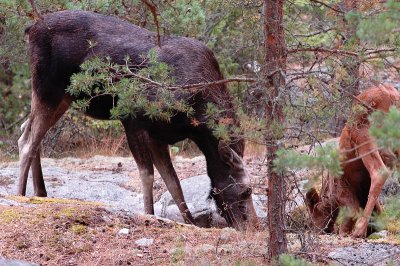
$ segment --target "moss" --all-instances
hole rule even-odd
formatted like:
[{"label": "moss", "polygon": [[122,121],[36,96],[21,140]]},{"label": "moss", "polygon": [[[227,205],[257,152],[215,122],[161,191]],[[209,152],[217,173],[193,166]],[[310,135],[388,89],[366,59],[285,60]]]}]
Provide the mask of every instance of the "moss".
[{"label": "moss", "polygon": [[400,244],[400,235],[396,235],[395,240],[396,244]]},{"label": "moss", "polygon": [[381,235],[373,233],[374,234],[369,235],[368,238],[370,240],[375,240],[380,239],[383,237]]},{"label": "moss", "polygon": [[178,240],[176,248],[174,249],[173,250],[171,254],[171,263],[174,264],[179,264],[184,261],[185,257],[185,244],[179,240]]},{"label": "moss", "polygon": [[27,198],[29,197],[15,196],[8,196],[5,198],[12,200],[23,203],[36,204],[61,204],[82,205],[103,206],[107,206],[107,204],[99,202],[84,201],[60,198],[53,198],[35,197]]},{"label": "moss", "polygon": [[9,209],[10,210],[5,210],[1,212],[0,213],[0,220],[5,222],[8,223],[18,220],[21,218],[21,214],[18,213],[13,210]]},{"label": "moss", "polygon": [[387,224],[387,229],[390,234],[395,234],[393,235],[400,234],[400,221],[392,221],[394,220],[390,221],[391,222]]},{"label": "moss", "polygon": [[71,219],[75,217],[79,214],[80,210],[77,209],[73,207],[67,207],[69,208],[64,208],[54,214],[54,217],[57,218],[65,217],[69,219]]},{"label": "moss", "polygon": [[87,226],[80,224],[75,224],[71,226],[71,230],[74,234],[81,235],[87,232]]},{"label": "moss", "polygon": [[253,266],[257,265],[254,261],[250,260],[238,260],[237,262],[236,260],[234,265],[237,266]]}]

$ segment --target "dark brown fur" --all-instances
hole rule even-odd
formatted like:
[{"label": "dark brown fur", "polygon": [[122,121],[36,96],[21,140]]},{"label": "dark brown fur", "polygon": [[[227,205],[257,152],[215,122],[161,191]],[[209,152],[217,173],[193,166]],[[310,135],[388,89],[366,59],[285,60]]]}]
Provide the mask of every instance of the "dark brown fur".
[{"label": "dark brown fur", "polygon": [[[347,234],[352,233],[352,237],[365,237],[367,230],[370,217],[373,210],[380,213],[381,209],[378,200],[379,195],[385,182],[385,177],[381,174],[387,172],[386,165],[390,165],[394,155],[387,152],[378,150],[374,140],[368,133],[370,125],[368,118],[370,112],[355,117],[355,122],[345,126],[340,137],[340,151],[343,156],[342,167],[343,171],[343,175],[339,178],[330,177],[327,182],[322,185],[321,198],[313,187],[306,195],[307,204],[312,214],[313,221],[317,227],[329,233],[333,232],[335,222],[341,207],[347,207],[351,214],[347,216],[341,224],[339,230],[340,234]],[[397,90],[389,85],[382,85],[368,89],[357,96],[358,100],[369,106],[373,109],[380,110],[387,112],[390,106],[398,103],[400,96]],[[357,213],[362,209],[362,217],[357,220]]]},{"label": "dark brown fur", "polygon": [[[156,34],[114,17],[81,11],[62,11],[47,15],[25,31],[29,38],[30,47],[32,76],[32,106],[30,118],[24,126],[25,130],[19,141],[21,168],[20,180],[18,194],[25,195],[27,177],[30,165],[32,168],[35,194],[39,196],[47,196],[41,170],[39,145],[47,131],[62,115],[67,110],[74,99],[65,92],[70,82],[71,74],[79,72],[81,63],[95,56],[104,57],[109,56],[114,63],[124,64],[125,57],[129,55],[133,64],[145,66],[142,56],[147,54],[151,48],[156,48],[159,60],[171,66],[173,70],[173,76],[177,84],[186,84],[216,81],[223,78],[213,53],[203,44],[196,40],[188,38],[165,36],[161,38],[161,47],[156,47]],[[235,119],[231,97],[225,85],[208,86],[193,97],[190,102],[195,111],[193,116],[200,124],[196,126],[185,114],[178,114],[172,117],[170,122],[153,121],[144,116],[123,119],[122,123],[125,129],[129,146],[138,165],[143,186],[145,209],[146,213],[153,213],[152,187],[154,175],[153,164],[158,169],[180,210],[186,222],[194,223],[193,218],[187,208],[177,176],[171,162],[168,151],[168,145],[187,138],[192,139],[205,155],[207,162],[207,170],[214,190],[219,192],[212,194],[219,208],[230,225],[240,228],[257,224],[257,220],[249,191],[248,182],[241,159],[244,147],[242,139],[236,139],[230,147],[217,139],[206,125],[207,119],[205,112],[207,103],[213,103],[223,109],[227,117]],[[85,114],[95,118],[110,119],[110,110],[113,105],[111,97],[103,96],[93,99]],[[89,42],[96,44],[89,48]]]}]

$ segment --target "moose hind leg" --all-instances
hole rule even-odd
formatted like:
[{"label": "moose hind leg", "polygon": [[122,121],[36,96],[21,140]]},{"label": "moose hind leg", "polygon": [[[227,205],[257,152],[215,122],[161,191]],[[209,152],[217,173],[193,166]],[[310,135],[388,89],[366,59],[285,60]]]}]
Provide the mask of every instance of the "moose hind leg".
[{"label": "moose hind leg", "polygon": [[29,159],[30,159],[28,155],[29,149],[28,143],[31,129],[32,120],[28,119],[22,124],[21,129],[22,133],[21,136],[18,141],[19,152],[20,174],[17,194],[20,195],[25,196],[26,190],[26,186],[29,170],[30,164]]},{"label": "moose hind leg", "polygon": [[68,108],[71,102],[66,100],[61,101],[59,105],[55,107],[51,107],[41,102],[33,92],[32,97],[32,103],[31,115],[21,136],[18,142],[20,161],[20,174],[18,184],[17,194],[25,196],[29,170],[32,164],[33,169],[35,192],[38,195],[43,195],[45,190],[44,186],[43,175],[41,174],[40,157],[39,151],[41,142],[47,132],[58,120]]},{"label": "moose hind leg", "polygon": [[150,145],[152,154],[153,162],[160,174],[166,185],[168,190],[172,196],[180,211],[185,222],[189,224],[195,224],[194,218],[190,212],[185,201],[180,183],[177,175],[173,167],[169,153],[168,149],[168,145],[160,143],[154,140],[150,140]]},{"label": "moose hind leg", "polygon": [[35,157],[33,159],[31,167],[32,173],[34,191],[34,195],[38,197],[47,197],[47,192],[45,186],[43,175],[40,158],[40,147],[37,152]]},{"label": "moose hind leg", "polygon": [[[43,175],[40,160],[40,149],[39,149],[36,155],[33,159],[31,168],[32,172],[34,188],[35,196],[42,197],[46,197],[47,195],[43,178]],[[28,119],[21,125],[21,128],[22,136],[29,122],[29,119]],[[23,146],[23,137],[21,137],[21,146]]]}]

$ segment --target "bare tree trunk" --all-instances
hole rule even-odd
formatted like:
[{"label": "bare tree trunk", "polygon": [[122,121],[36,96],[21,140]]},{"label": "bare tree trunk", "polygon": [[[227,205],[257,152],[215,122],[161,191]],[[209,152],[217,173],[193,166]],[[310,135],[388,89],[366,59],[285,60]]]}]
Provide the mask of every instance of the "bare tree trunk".
[{"label": "bare tree trunk", "polygon": [[283,123],[285,119],[283,111],[283,99],[282,95],[285,89],[286,48],[284,38],[283,15],[283,0],[264,0],[264,12],[265,16],[264,27],[265,63],[266,94],[268,98],[266,110],[266,118],[268,126],[266,135],[268,168],[268,206],[269,228],[269,254],[270,258],[276,258],[281,254],[287,252],[287,242],[285,234],[284,212],[285,210],[285,182],[283,174],[275,172],[273,166],[273,161],[276,155],[276,151],[280,148],[281,139],[283,138]]}]

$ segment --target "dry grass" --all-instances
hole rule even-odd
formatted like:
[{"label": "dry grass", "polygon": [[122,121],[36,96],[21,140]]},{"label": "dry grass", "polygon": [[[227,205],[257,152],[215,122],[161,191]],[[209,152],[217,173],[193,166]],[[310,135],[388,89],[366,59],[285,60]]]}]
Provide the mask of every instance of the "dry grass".
[{"label": "dry grass", "polygon": [[253,142],[247,141],[245,147],[244,157],[257,157],[262,156],[266,154],[266,149],[265,145],[258,144]]},{"label": "dry grass", "polygon": [[[271,265],[266,257],[267,251],[267,239],[268,235],[266,231],[254,232],[238,232],[231,228],[217,229],[206,229],[188,225],[184,225],[151,216],[139,215],[128,216],[122,213],[116,214],[97,206],[67,203],[58,203],[54,202],[25,206],[0,206],[0,255],[10,259],[24,260],[43,265],[219,265]],[[306,235],[307,249],[302,248],[297,234],[288,234],[290,252],[312,260],[320,265],[331,263],[326,255],[331,250],[338,247],[352,245],[364,241],[334,236],[320,236]],[[134,242],[142,238],[152,238],[155,242],[148,246],[140,246]],[[129,229],[129,234],[119,233],[122,228]]]},{"label": "dry grass", "polygon": [[[8,258],[25,260],[43,265],[166,265],[170,264],[185,265],[258,265],[267,263],[264,257],[266,253],[266,232],[240,233],[232,229],[203,229],[192,226],[183,225],[146,216],[138,216],[130,217],[122,215],[113,214],[101,208],[93,206],[61,204],[38,204],[33,207],[8,207],[0,206],[0,245],[1,255]],[[154,239],[154,243],[147,247],[139,247],[134,241],[145,237]],[[118,233],[123,228],[128,228],[131,232],[126,235]]]}]

